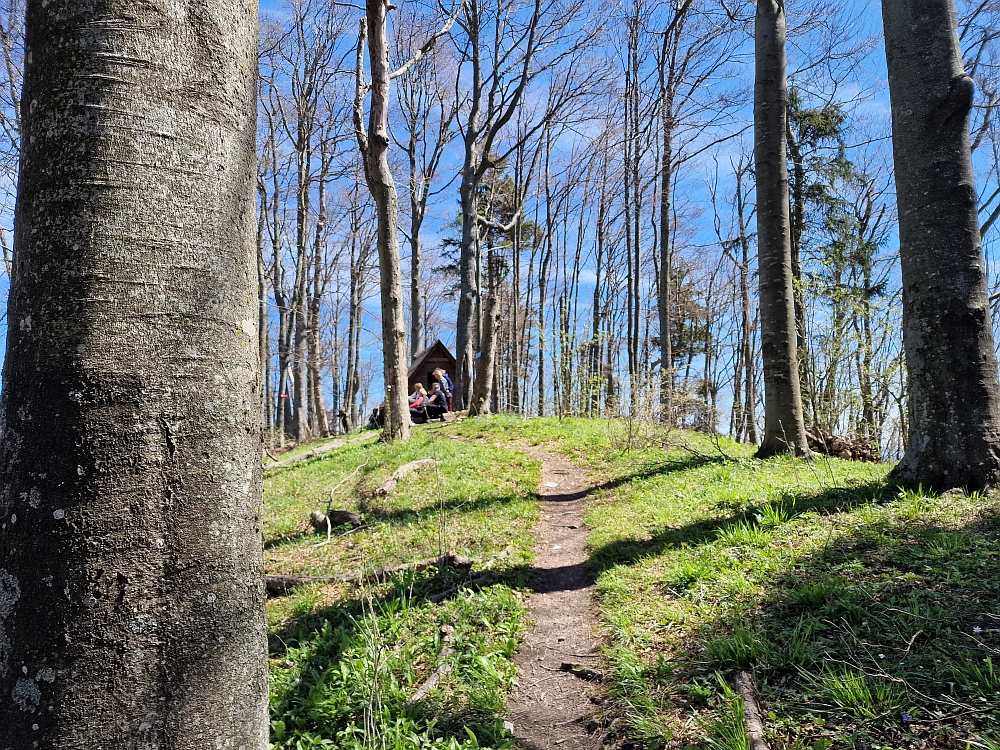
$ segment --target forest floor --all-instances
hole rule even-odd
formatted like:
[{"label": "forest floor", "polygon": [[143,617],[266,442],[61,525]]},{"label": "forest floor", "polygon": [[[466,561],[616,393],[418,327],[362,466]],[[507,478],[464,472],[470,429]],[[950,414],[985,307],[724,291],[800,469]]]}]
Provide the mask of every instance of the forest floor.
[{"label": "forest floor", "polygon": [[[529,747],[710,748],[749,750],[742,724],[742,699],[730,687],[734,674],[746,670],[756,681],[768,739],[774,750],[941,748],[1000,750],[1000,496],[901,492],[885,484],[886,466],[830,460],[752,459],[751,449],[722,440],[630,422],[493,417],[422,429],[404,446],[361,441],[289,467],[272,469],[265,480],[267,573],[327,575],[434,557],[451,550],[476,560],[472,570],[429,569],[363,585],[306,586],[270,601],[273,748],[391,748],[420,750]],[[331,507],[360,513],[366,526],[316,536],[308,525],[309,512],[324,509]],[[398,466],[426,456],[440,460],[438,467],[410,475],[387,497],[373,492]],[[572,702],[532,715],[549,684]],[[600,684],[559,671],[564,661]],[[552,593],[550,613],[540,605]]]}]

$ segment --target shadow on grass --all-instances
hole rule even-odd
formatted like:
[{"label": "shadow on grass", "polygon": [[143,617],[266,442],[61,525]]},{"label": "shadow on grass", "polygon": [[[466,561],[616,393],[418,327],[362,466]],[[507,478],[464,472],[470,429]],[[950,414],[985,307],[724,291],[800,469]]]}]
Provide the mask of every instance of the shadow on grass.
[{"label": "shadow on grass", "polygon": [[[632,565],[649,556],[659,554],[666,550],[684,545],[698,545],[714,541],[721,531],[736,524],[756,525],[759,508],[752,506],[724,517],[708,519],[677,527],[668,527],[652,530],[650,539],[623,539],[615,541],[593,550],[590,563],[598,574],[618,565]],[[854,486],[828,489],[820,493],[809,495],[787,496],[782,504],[792,516],[812,511],[829,514],[846,511],[871,501],[874,496],[880,502],[892,493],[886,492],[886,484],[880,480]]]},{"label": "shadow on grass", "polygon": [[[674,705],[689,711],[704,705],[698,686],[718,687],[714,676],[746,669],[755,675],[765,709],[782,719],[772,738],[782,747],[810,747],[818,738],[844,739],[849,747],[957,747],[1000,726],[1000,671],[993,666],[1000,651],[1000,578],[995,574],[1000,557],[1000,513],[994,508],[979,510],[967,499],[967,520],[953,523],[902,497],[890,513],[883,507],[831,529],[826,544],[800,555],[783,551],[779,568],[765,558],[770,548],[743,547],[738,553],[742,565],[733,573],[708,552],[720,529],[736,521],[753,522],[750,512],[659,534],[647,546],[625,544],[605,550],[604,564],[632,564],[640,557],[687,543],[690,557],[680,558],[663,596],[676,600],[690,599],[692,610],[705,612],[704,619],[691,629],[668,665],[649,666],[643,676],[651,695],[671,694]],[[833,516],[871,501],[881,482],[792,498],[796,513],[813,510]],[[765,590],[764,595],[732,593],[717,584],[726,577],[737,583],[741,575],[753,582],[746,592]]]},{"label": "shadow on grass", "polygon": [[[494,685],[492,691],[483,686],[498,676],[468,643],[469,632],[481,626],[479,606],[471,603],[447,610],[423,607],[434,595],[447,594],[447,600],[457,596],[462,582],[474,590],[495,586],[520,587],[528,575],[524,567],[497,571],[489,581],[469,581],[470,574],[449,569],[397,575],[381,586],[369,589],[370,598],[358,590],[335,602],[318,608],[308,599],[269,640],[269,653],[277,673],[271,708],[272,722],[281,722],[288,740],[295,739],[294,734],[338,740],[363,729],[366,715],[377,705],[376,723],[388,737],[397,732],[411,739],[422,734],[427,741],[468,740],[467,727],[484,746],[503,743],[501,687]],[[461,681],[463,700],[455,702],[451,689],[413,701],[419,686],[439,665],[444,633],[438,624],[453,623],[462,634],[456,642],[450,679]],[[292,670],[285,679],[280,670]],[[372,612],[379,626],[373,628]]]},{"label": "shadow on grass", "polygon": [[410,507],[402,508],[385,508],[381,499],[370,495],[360,498],[357,502],[358,511],[367,524],[382,523],[393,525],[402,525],[433,517],[443,512],[455,514],[479,512],[491,508],[502,507],[515,502],[522,502],[526,499],[538,499],[533,492],[528,497],[514,494],[494,495],[482,495],[471,499],[467,496],[455,496],[425,505],[418,509]]}]

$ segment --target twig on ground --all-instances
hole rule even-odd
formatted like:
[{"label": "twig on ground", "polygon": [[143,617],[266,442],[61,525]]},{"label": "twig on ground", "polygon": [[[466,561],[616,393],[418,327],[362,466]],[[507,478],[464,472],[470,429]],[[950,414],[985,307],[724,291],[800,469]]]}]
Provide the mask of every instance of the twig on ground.
[{"label": "twig on ground", "polygon": [[751,750],[770,750],[769,746],[764,737],[764,731],[763,716],[756,700],[756,692],[752,676],[744,670],[736,674],[733,680],[736,692],[742,696],[744,707],[744,727],[750,743]]},{"label": "twig on ground", "polygon": [[432,673],[420,686],[408,703],[414,703],[423,699],[439,684],[440,680],[451,672],[453,665],[448,660],[453,653],[454,631],[452,626],[446,625],[441,628],[443,639],[443,645],[438,657],[439,665]]},{"label": "twig on ground", "polygon": [[329,514],[333,501],[335,493],[346,483],[358,474],[370,461],[370,455],[363,463],[356,467],[354,471],[335,485],[330,491],[326,513]]},{"label": "twig on ground", "polygon": [[428,597],[428,601],[432,603],[439,603],[455,593],[463,589],[482,586],[486,583],[499,578],[499,574],[495,572],[491,572],[474,579],[460,583],[446,590]]}]

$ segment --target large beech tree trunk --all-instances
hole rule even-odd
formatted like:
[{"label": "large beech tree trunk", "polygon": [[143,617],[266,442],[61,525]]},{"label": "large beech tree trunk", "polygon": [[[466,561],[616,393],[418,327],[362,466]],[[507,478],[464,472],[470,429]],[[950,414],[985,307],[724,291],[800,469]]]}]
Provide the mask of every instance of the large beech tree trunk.
[{"label": "large beech tree trunk", "polygon": [[267,748],[267,686],[260,504],[260,417],[253,195],[256,75],[257,0],[137,3],[132,0],[30,0],[27,5],[25,117],[8,337],[0,431],[0,748],[261,749]]},{"label": "large beech tree trunk", "polygon": [[788,179],[785,148],[787,107],[784,0],[759,0],[756,13],[755,36],[756,72],[754,94],[755,163],[757,184],[759,249],[758,254],[759,290],[765,400],[765,423],[763,440],[756,456],[764,458],[786,451],[801,455],[809,454],[803,420],[797,358],[791,256]]},{"label": "large beech tree trunk", "polygon": [[1000,476],[1000,406],[998,381],[969,143],[969,119],[975,86],[963,67],[957,34],[954,6],[952,0],[882,0],[890,89],[903,289],[903,338],[909,381],[909,438],[906,451],[893,476],[905,484],[936,489],[959,487],[977,489],[996,485]]}]

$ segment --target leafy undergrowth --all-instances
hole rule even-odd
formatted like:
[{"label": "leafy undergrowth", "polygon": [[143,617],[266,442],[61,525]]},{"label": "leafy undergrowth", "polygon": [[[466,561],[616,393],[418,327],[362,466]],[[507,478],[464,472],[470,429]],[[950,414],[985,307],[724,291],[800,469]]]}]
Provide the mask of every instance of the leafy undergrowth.
[{"label": "leafy undergrowth", "polygon": [[495,418],[468,422],[454,428],[480,441],[526,441],[575,456],[590,468],[599,486],[588,520],[602,614],[609,633],[608,655],[612,665],[610,693],[623,720],[622,745],[639,748],[708,747],[737,750],[749,747],[741,728],[742,700],[727,687],[735,671],[751,671],[760,690],[769,743],[776,750],[838,750],[842,748],[1000,748],[1000,499],[996,496],[903,492],[886,484],[888,467],[819,458],[811,462],[785,458],[756,461],[747,447],[690,433],[660,431],[626,423]]},{"label": "leafy undergrowth", "polygon": [[[398,574],[380,584],[307,586],[268,603],[271,667],[272,748],[385,748],[389,750],[465,750],[511,746],[501,719],[515,672],[512,658],[522,638],[526,611],[521,590],[526,585],[537,505],[538,464],[520,453],[459,443],[421,430],[406,444],[353,443],[324,456],[269,473],[265,481],[265,563],[268,574],[328,575],[402,564],[452,551],[476,560],[473,572],[429,569],[418,573]],[[328,506],[360,514],[366,526],[333,528],[329,537],[314,534],[308,524],[309,513]],[[440,466],[406,476],[388,497],[375,497],[373,491],[403,463],[428,457],[440,460]],[[435,672],[441,677],[435,687],[418,698],[419,688]]]}]

